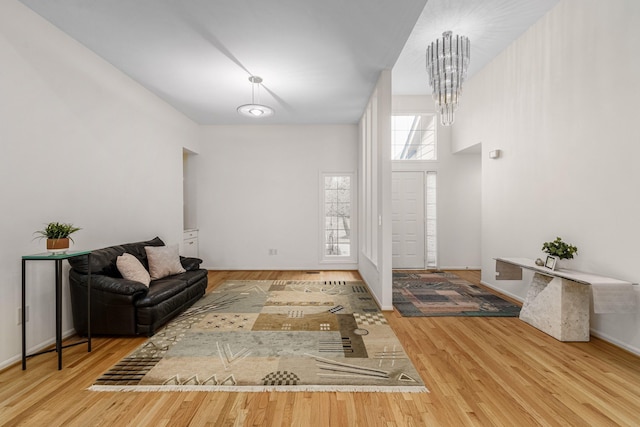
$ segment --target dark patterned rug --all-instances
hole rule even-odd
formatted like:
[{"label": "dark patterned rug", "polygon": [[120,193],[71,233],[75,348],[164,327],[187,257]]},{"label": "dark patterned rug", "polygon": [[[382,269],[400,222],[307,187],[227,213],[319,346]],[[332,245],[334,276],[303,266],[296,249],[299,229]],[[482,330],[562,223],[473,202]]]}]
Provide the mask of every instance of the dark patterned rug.
[{"label": "dark patterned rug", "polygon": [[466,281],[453,274],[444,272],[399,273],[393,272],[393,304],[403,317],[467,316],[484,317],[518,317],[521,307]]},{"label": "dark patterned rug", "polygon": [[90,389],[98,391],[329,391],[427,392],[418,373],[363,282],[359,281],[269,281],[227,281],[219,286],[166,326],[98,379]]}]

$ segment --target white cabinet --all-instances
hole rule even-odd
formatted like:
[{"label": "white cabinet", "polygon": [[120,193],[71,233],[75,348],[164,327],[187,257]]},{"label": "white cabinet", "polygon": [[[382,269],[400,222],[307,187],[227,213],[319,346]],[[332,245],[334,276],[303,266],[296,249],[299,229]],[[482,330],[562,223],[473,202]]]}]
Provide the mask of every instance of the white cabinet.
[{"label": "white cabinet", "polygon": [[189,257],[198,257],[198,229],[190,229],[188,230],[184,230],[183,239],[183,247],[182,256]]}]

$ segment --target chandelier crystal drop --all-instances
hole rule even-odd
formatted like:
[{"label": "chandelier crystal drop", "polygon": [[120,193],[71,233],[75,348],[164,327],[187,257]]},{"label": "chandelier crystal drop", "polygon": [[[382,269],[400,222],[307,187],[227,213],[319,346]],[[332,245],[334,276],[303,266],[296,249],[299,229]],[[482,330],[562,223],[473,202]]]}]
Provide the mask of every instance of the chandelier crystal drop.
[{"label": "chandelier crystal drop", "polygon": [[466,78],[470,57],[470,43],[468,38],[464,36],[452,36],[452,31],[445,31],[442,38],[433,42],[427,47],[426,58],[426,66],[429,77],[429,81],[432,88],[432,94],[436,107],[439,111],[442,125],[449,126],[454,123],[454,113],[457,108],[463,83]]},{"label": "chandelier crystal drop", "polygon": [[245,116],[253,118],[260,118],[272,116],[275,112],[274,109],[268,106],[256,103],[256,87],[259,91],[259,87],[263,80],[257,76],[250,76],[249,80],[252,84],[252,99],[250,104],[246,104],[242,105],[237,108],[238,113]]}]

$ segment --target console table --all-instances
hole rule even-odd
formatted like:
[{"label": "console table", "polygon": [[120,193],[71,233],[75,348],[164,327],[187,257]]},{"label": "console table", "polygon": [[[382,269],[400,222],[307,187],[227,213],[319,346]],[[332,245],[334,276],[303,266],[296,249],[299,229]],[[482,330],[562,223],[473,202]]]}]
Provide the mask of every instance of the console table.
[{"label": "console table", "polygon": [[522,280],[522,269],[530,270],[534,272],[520,315],[520,319],[561,341],[590,341],[590,297],[593,293],[594,309],[595,313],[627,313],[637,311],[635,294],[632,283],[593,274],[566,269],[551,269],[536,265],[534,261],[526,258],[496,258],[496,280]]},{"label": "console table", "polygon": [[[22,256],[22,360],[22,369],[26,370],[26,358],[54,351],[58,352],[58,370],[62,370],[62,349],[87,342],[88,352],[91,352],[90,291],[91,274],[90,267],[90,261],[91,251],[70,251],[63,253],[43,253],[39,254]],[[56,343],[55,348],[38,352],[31,354],[27,354],[26,345],[26,261],[54,261],[55,265],[55,282],[56,326]],[[87,305],[88,324],[87,331],[87,339],[62,346],[62,260],[85,255],[88,257],[88,281],[87,292],[88,296]]]}]

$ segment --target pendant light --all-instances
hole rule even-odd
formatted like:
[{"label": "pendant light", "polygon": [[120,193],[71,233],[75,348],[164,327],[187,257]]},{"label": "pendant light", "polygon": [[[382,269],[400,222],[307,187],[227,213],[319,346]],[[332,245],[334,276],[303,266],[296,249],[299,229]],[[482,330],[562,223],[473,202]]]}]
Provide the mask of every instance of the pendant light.
[{"label": "pendant light", "polygon": [[238,113],[244,116],[255,118],[262,118],[271,116],[275,113],[274,109],[268,106],[259,103],[259,96],[258,99],[258,103],[256,103],[256,92],[259,92],[259,87],[263,80],[257,76],[250,76],[249,79],[252,85],[252,96],[251,103],[242,105],[237,108]]}]

